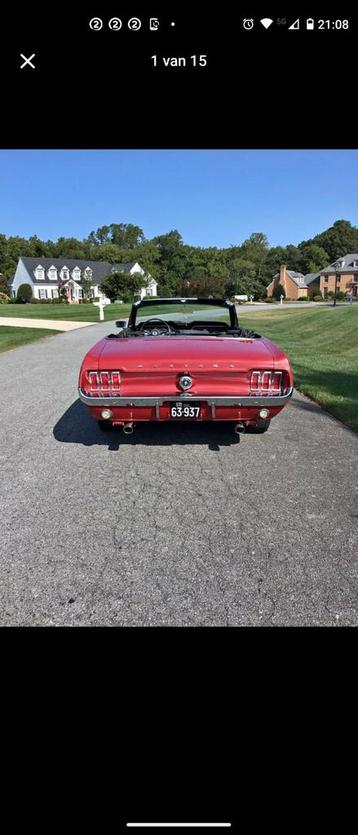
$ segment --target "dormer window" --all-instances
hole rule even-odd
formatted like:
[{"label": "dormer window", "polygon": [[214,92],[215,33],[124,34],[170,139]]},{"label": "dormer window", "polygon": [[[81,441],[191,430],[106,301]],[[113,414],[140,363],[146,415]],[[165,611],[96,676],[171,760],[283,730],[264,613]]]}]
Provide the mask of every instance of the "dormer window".
[{"label": "dormer window", "polygon": [[35,278],[38,280],[44,280],[45,278],[45,272],[44,268],[40,265],[35,269]]},{"label": "dormer window", "polygon": [[93,274],[93,272],[91,268],[90,267],[86,267],[84,271],[84,274],[85,278],[90,279],[92,278]]},{"label": "dormer window", "polygon": [[68,281],[70,277],[69,269],[65,266],[61,269],[61,270],[60,274],[63,281]]},{"label": "dormer window", "polygon": [[80,281],[81,277],[81,271],[79,267],[75,267],[72,272],[72,276],[75,281]]},{"label": "dormer window", "polygon": [[57,271],[56,267],[52,265],[49,269],[47,274],[49,279],[50,280],[57,280]]},{"label": "dormer window", "polygon": [[357,268],[358,266],[358,260],[354,260],[352,264],[353,267]]}]

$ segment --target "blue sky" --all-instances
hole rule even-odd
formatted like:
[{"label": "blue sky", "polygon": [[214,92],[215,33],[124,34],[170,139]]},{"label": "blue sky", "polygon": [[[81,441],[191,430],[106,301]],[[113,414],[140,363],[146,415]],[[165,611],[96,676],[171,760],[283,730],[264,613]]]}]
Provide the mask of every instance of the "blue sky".
[{"label": "blue sky", "polygon": [[2,150],[0,154],[0,232],[10,235],[31,236],[55,240],[61,236],[83,238],[99,226],[113,222],[125,222],[140,225],[148,238],[177,228],[186,243],[199,246],[227,246],[240,243],[253,232],[265,232],[272,246],[291,243],[295,244],[322,231],[338,219],[347,219],[358,226],[358,150],[278,150],[274,151],[232,150],[180,150],[24,151]]}]

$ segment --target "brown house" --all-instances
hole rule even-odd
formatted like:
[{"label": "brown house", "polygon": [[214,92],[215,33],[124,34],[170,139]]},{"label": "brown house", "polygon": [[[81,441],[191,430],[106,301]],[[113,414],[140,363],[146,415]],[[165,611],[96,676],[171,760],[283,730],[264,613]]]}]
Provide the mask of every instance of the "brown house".
[{"label": "brown house", "polygon": [[275,275],[267,288],[267,296],[272,297],[275,287],[280,283],[285,290],[286,298],[296,300],[303,297],[305,298],[314,294],[314,289],[319,287],[319,274],[309,274],[305,276],[301,273],[287,269],[286,265],[280,265],[280,272]]},{"label": "brown house", "polygon": [[351,293],[354,298],[358,298],[358,253],[353,254],[348,254],[339,259],[324,269],[320,275],[320,290],[325,298],[329,292],[341,291],[345,293]]}]

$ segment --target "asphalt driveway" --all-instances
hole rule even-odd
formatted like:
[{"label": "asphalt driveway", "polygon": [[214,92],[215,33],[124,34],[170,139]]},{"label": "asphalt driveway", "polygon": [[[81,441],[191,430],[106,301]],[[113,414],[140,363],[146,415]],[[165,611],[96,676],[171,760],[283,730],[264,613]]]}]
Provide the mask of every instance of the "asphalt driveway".
[{"label": "asphalt driveway", "polygon": [[146,425],[126,437],[120,430],[104,435],[76,397],[79,365],[88,347],[112,329],[109,322],[55,336],[0,355],[1,511],[0,538],[0,624],[7,625],[358,625],[358,437],[297,393],[263,436],[236,436],[228,425]]}]

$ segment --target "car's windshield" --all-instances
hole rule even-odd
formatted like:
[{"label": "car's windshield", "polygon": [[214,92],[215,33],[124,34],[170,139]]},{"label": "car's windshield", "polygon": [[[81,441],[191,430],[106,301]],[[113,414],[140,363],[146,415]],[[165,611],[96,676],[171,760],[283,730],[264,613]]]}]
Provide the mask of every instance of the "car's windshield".
[{"label": "car's windshield", "polygon": [[219,323],[223,323],[230,328],[230,313],[228,307],[212,304],[198,303],[187,301],[180,301],[176,303],[144,304],[139,306],[136,310],[135,324],[137,326],[146,321],[153,318],[158,318],[166,322],[183,323],[186,328],[196,323],[203,323],[208,322]]}]

